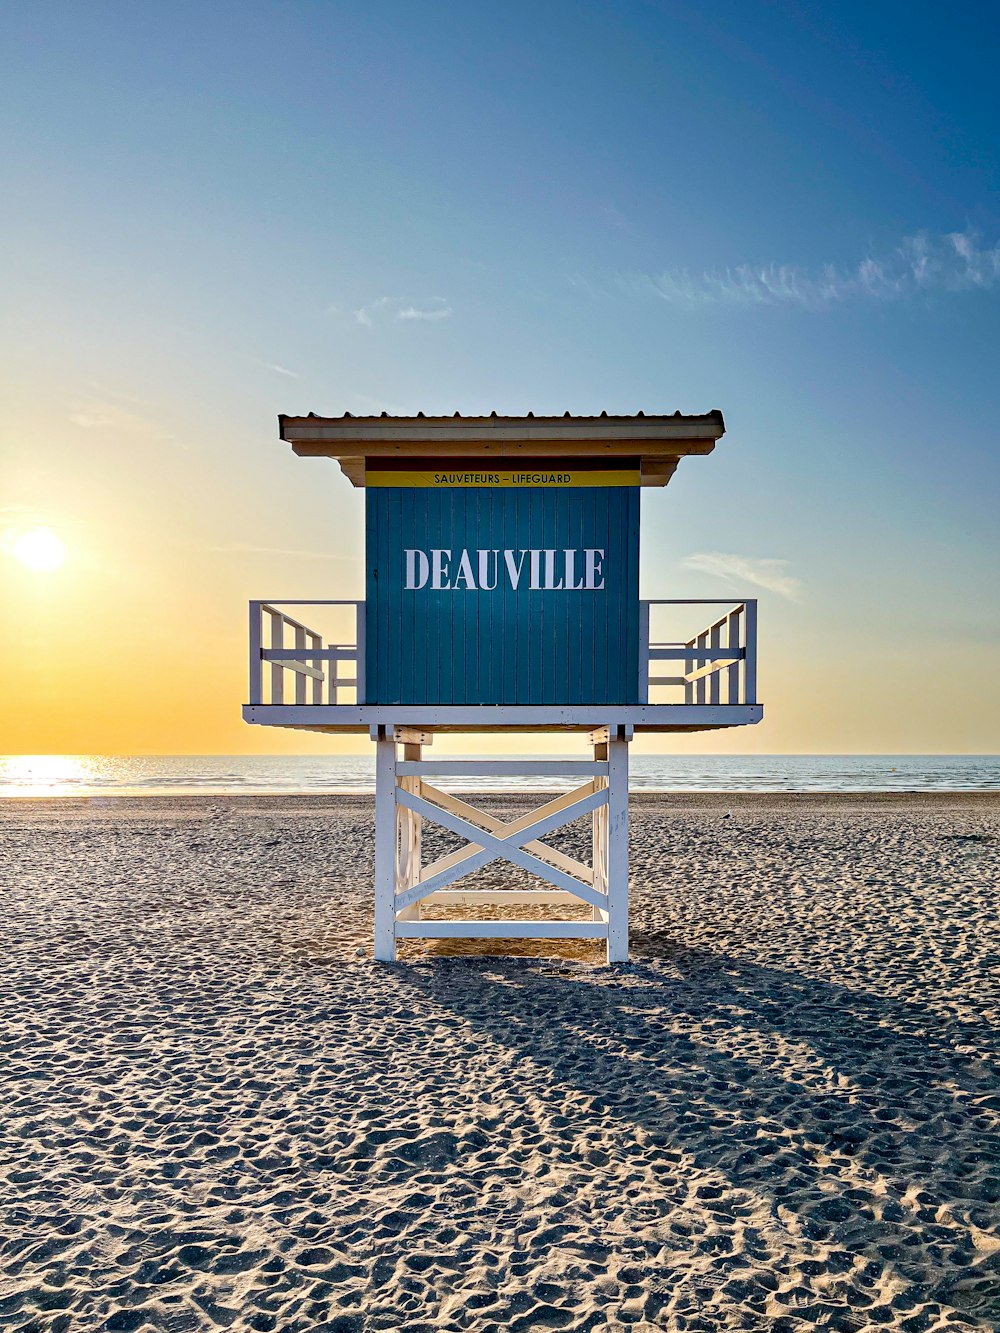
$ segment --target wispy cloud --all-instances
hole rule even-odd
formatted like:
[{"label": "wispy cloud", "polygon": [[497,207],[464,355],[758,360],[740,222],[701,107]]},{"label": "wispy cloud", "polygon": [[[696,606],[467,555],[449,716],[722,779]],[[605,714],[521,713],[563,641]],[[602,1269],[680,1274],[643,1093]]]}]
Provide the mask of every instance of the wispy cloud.
[{"label": "wispy cloud", "polygon": [[890,253],[865,258],[853,265],[828,264],[814,269],[792,264],[742,265],[693,273],[684,269],[668,269],[661,273],[625,276],[621,279],[628,287],[650,293],[670,304],[690,308],[718,305],[790,305],[815,311],[856,300],[895,301],[934,291],[951,292],[991,289],[1000,285],[1000,242],[988,246],[972,231],[935,235],[923,232],[903,239]]},{"label": "wispy cloud", "polygon": [[112,402],[100,399],[93,399],[72,404],[69,414],[70,423],[83,430],[122,431],[162,440],[171,440],[175,437],[160,423],[150,418],[122,408]]},{"label": "wispy cloud", "polygon": [[301,378],[300,373],[276,363],[263,362],[265,368],[279,375],[296,379]]},{"label": "wispy cloud", "polygon": [[354,312],[357,322],[369,328],[379,322],[440,321],[451,317],[453,310],[444,297],[436,297],[421,305],[417,305],[402,298],[392,297],[382,297],[359,308]]},{"label": "wispy cloud", "polygon": [[360,557],[339,555],[331,552],[284,548],[279,548],[248,543],[230,543],[223,545],[212,546],[206,549],[214,553],[248,555],[262,555],[288,557],[311,560],[332,561],[347,563],[360,563]]},{"label": "wispy cloud", "polygon": [[801,580],[787,573],[789,562],[781,559],[756,558],[740,555],[715,552],[689,554],[680,562],[683,568],[708,574],[722,579],[731,586],[747,584],[773,592],[794,601],[802,600],[804,586]]}]

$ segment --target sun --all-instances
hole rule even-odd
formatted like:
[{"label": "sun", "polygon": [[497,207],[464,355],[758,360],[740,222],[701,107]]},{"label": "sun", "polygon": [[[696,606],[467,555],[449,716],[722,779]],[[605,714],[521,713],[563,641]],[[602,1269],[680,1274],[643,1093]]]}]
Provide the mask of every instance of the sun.
[{"label": "sun", "polygon": [[66,557],[66,548],[61,539],[50,529],[43,527],[36,527],[22,533],[15,541],[12,548],[15,558],[28,569],[38,572],[50,572],[60,568]]}]

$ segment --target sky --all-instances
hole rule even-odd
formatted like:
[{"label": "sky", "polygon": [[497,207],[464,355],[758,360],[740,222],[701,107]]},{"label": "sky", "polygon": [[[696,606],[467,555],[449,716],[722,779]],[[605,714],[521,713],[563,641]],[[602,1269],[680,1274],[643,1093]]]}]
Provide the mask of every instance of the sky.
[{"label": "sky", "polygon": [[[252,597],[350,597],[363,595],[363,498],[328,460],[295,458],[277,438],[277,413],[725,412],[727,434],[711,457],[684,460],[668,489],[643,492],[643,596],[760,596],[760,727],[640,742],[646,750],[795,753],[1000,752],[997,348],[1000,329],[1000,86],[994,75],[1000,15],[979,3],[582,3],[237,3],[146,5],[12,0],[0,9],[0,356],[0,753],[285,753],[364,749],[368,743],[245,726],[239,712],[246,695],[246,601]],[[42,525],[66,543],[66,563],[50,573],[25,568],[14,555],[19,536]]]}]

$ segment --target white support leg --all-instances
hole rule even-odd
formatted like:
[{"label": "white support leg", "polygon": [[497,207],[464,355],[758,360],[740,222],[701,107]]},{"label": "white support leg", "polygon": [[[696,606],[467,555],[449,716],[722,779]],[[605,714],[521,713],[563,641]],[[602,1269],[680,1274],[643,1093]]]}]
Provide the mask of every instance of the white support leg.
[{"label": "white support leg", "polygon": [[[592,861],[594,880],[594,887],[603,893],[607,894],[607,806],[601,806],[592,813]],[[608,762],[608,740],[595,740],[593,744],[593,755],[595,762]],[[599,777],[594,779],[595,791],[607,785],[607,778]],[[596,906],[593,909],[593,921],[603,920],[602,909]]]},{"label": "white support leg", "polygon": [[378,961],[394,962],[396,957],[395,901],[397,869],[396,744],[391,732],[380,726],[376,741],[375,859],[374,914],[374,956]]},{"label": "white support leg", "polygon": [[[419,882],[421,876],[422,858],[422,849],[421,845],[423,820],[420,814],[411,810],[399,809],[404,831],[403,846],[404,861],[401,874],[396,878],[399,888],[411,888]],[[420,761],[422,757],[422,744],[408,741],[403,742],[403,761]],[[397,779],[399,788],[419,795],[421,782],[419,777],[405,776]],[[400,919],[417,920],[421,919],[421,900],[417,901],[399,913]]]},{"label": "white support leg", "polygon": [[623,729],[609,729],[608,752],[608,775],[609,797],[606,813],[607,825],[607,891],[608,897],[607,958],[608,964],[628,961],[628,833],[628,741]]},{"label": "white support leg", "polygon": [[[376,747],[374,956],[381,961],[394,962],[398,938],[555,938],[606,939],[608,963],[628,960],[628,728],[603,728],[593,734],[594,761],[571,761],[566,772],[593,774],[592,779],[512,821],[503,821],[431,785],[424,773],[448,772],[449,761],[424,761],[421,747],[431,741],[430,734],[386,725],[371,728]],[[568,920],[443,920],[422,916],[422,899],[433,905],[536,902],[582,903],[592,909],[588,918]],[[452,882],[496,860],[503,860],[556,886],[552,889],[447,891]],[[593,864],[591,868],[543,842],[556,829],[593,811]],[[425,818],[466,839],[466,847],[422,866],[421,832]],[[525,774],[557,768],[552,760],[516,761]],[[492,766],[485,760],[476,762],[477,773]]]}]

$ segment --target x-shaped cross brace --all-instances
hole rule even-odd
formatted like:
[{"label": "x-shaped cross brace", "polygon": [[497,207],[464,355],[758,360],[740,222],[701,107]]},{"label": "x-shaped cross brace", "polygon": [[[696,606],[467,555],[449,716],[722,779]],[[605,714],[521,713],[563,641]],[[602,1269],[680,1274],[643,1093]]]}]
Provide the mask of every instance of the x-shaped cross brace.
[{"label": "x-shaped cross brace", "polygon": [[[466,875],[474,872],[497,860],[504,859],[569,892],[595,907],[607,909],[606,895],[545,861],[525,849],[525,844],[534,842],[556,829],[608,803],[608,789],[590,790],[579,799],[519,829],[509,829],[504,837],[483,829],[469,820],[447,810],[420,795],[397,788],[396,803],[452,831],[480,849],[455,864],[431,874],[412,887],[396,894],[395,907],[397,912]],[[425,789],[433,791],[427,783]]]}]

